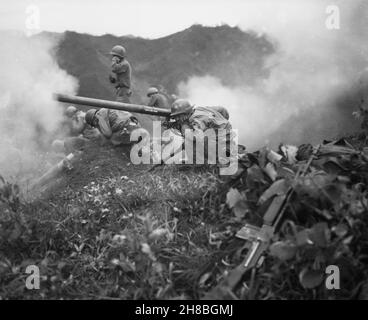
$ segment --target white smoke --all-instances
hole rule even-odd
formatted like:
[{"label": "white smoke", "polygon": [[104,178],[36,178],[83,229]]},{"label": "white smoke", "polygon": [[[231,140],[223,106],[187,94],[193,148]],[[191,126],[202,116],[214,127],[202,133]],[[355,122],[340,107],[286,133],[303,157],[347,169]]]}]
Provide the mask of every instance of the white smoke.
[{"label": "white smoke", "polygon": [[[350,86],[364,64],[368,62],[366,42],[368,31],[364,23],[368,14],[368,6],[362,1],[328,1],[322,0],[294,1],[283,0],[274,2],[264,1],[249,1],[244,4],[244,16],[240,25],[244,31],[251,30],[266,36],[275,44],[276,52],[264,62],[272,69],[268,79],[261,79],[252,88],[239,84],[235,87],[223,86],[219,80],[210,76],[194,77],[179,85],[179,94],[197,105],[223,105],[229,109],[231,123],[239,132],[239,142],[252,149],[271,142],[275,145],[277,142],[300,143],[312,138],[331,138],[323,135],[328,134],[332,136],[339,133],[338,112],[335,107],[335,98]],[[326,21],[331,14],[327,9],[331,4],[339,8],[340,20],[340,29],[330,31],[326,26]],[[310,133],[306,138],[306,132]]]},{"label": "white smoke", "polygon": [[75,93],[77,88],[77,81],[58,67],[54,54],[54,49],[57,44],[57,40],[45,35],[40,35],[30,38],[18,33],[2,32],[0,36],[0,68],[1,72],[0,81],[0,175],[5,175],[10,179],[37,169],[40,165],[39,156],[43,149],[49,142],[53,133],[57,128],[62,118],[63,110],[57,102],[52,99],[52,94],[56,92]]}]

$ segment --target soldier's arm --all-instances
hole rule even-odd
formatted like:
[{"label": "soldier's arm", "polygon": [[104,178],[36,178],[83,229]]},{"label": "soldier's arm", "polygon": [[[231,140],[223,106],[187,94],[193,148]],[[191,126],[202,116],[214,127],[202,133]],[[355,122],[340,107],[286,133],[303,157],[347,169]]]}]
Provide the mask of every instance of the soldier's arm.
[{"label": "soldier's arm", "polygon": [[111,138],[112,134],[112,131],[110,126],[108,117],[108,113],[103,111],[104,110],[100,110],[96,115],[96,116],[98,120],[98,127],[100,131],[107,139]]},{"label": "soldier's arm", "polygon": [[148,101],[148,106],[154,107],[153,106],[155,105],[156,101],[156,97],[155,96],[151,96],[150,99],[149,103]]},{"label": "soldier's arm", "polygon": [[201,130],[203,131],[207,129],[208,128],[208,124],[203,120],[205,119],[201,119],[194,117],[192,117],[190,121],[190,125],[193,130]]},{"label": "soldier's arm", "polygon": [[123,61],[118,61],[117,59],[113,59],[112,61],[111,68],[112,72],[117,74],[119,73],[123,73],[127,71],[128,69],[128,63],[126,61],[122,60]]}]

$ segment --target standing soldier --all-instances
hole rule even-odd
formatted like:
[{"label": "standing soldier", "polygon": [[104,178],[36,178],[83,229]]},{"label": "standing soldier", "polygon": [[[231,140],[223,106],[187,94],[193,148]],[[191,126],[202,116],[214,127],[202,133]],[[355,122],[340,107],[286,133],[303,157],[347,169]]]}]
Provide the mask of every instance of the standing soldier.
[{"label": "standing soldier", "polygon": [[126,49],[122,46],[118,45],[113,47],[110,53],[112,57],[111,69],[115,76],[111,75],[109,77],[111,83],[115,85],[117,100],[118,101],[126,103],[130,103],[130,97],[132,93],[131,90],[131,68],[130,64],[126,59]]}]

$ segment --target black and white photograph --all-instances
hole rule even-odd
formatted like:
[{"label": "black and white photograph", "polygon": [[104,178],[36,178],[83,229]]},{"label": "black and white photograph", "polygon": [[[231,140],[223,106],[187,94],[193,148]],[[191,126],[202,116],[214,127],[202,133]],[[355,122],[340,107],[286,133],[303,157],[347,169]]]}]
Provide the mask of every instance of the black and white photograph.
[{"label": "black and white photograph", "polygon": [[232,317],[245,313],[236,307],[248,305],[245,300],[368,300],[368,2],[363,0],[72,0],[1,0],[0,5],[0,300],[109,300],[134,303],[126,313],[142,318],[191,316]]}]

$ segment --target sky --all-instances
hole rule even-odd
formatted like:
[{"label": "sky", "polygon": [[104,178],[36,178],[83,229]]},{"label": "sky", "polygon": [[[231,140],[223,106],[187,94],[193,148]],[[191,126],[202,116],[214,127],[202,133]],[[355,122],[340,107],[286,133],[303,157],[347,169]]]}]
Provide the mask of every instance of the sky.
[{"label": "sky", "polygon": [[[295,22],[299,19],[307,19],[310,12],[317,12],[307,8],[319,6],[318,12],[324,15],[325,7],[325,1],[292,0],[189,0],[182,1],[176,0],[73,0],[0,0],[0,29],[13,29],[25,31],[32,28],[32,32],[43,30],[61,32],[68,30],[99,35],[108,33],[120,36],[125,35],[132,35],[147,38],[159,38],[187,28],[197,23],[209,26],[228,24],[232,26],[239,25],[246,29],[256,25],[258,30],[264,28],[266,32],[268,27],[281,28],[289,22]],[[316,22],[322,25],[322,21],[316,15]]]}]

